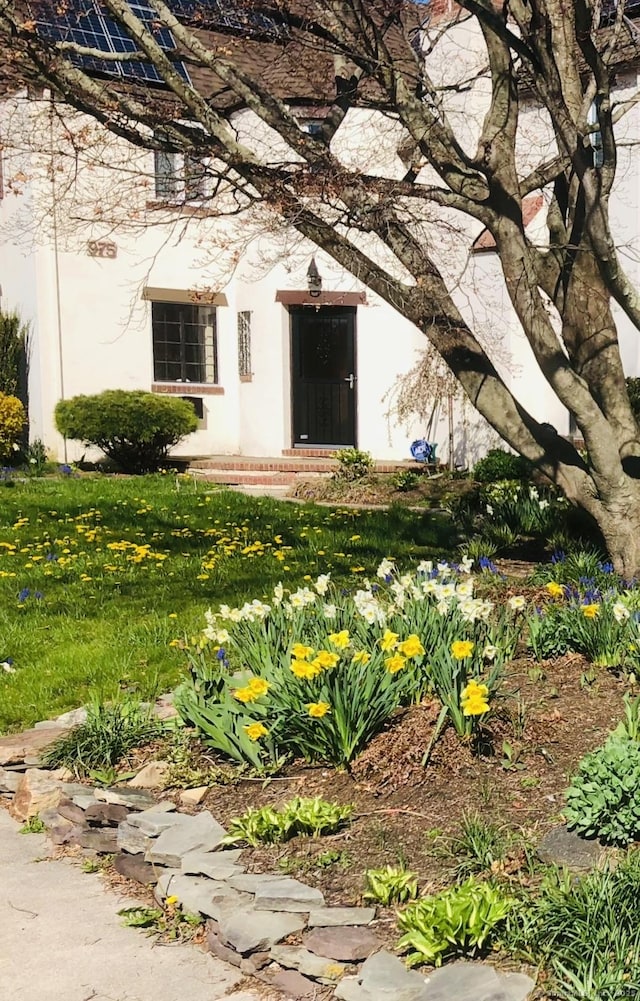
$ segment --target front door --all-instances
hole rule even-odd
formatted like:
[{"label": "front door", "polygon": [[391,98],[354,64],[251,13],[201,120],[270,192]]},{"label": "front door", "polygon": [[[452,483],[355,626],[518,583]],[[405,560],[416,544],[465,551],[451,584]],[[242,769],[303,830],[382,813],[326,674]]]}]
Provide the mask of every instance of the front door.
[{"label": "front door", "polygon": [[355,307],[326,307],[291,306],[292,354],[293,445],[301,447],[337,447],[356,446]]}]

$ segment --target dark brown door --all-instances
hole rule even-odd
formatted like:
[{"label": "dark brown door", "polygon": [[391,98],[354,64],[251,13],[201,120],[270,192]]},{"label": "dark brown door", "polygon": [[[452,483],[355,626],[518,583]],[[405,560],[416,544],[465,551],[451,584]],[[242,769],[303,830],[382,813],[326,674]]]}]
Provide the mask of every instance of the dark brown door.
[{"label": "dark brown door", "polygon": [[356,446],[355,307],[295,307],[291,307],[292,353],[293,445],[301,447]]}]

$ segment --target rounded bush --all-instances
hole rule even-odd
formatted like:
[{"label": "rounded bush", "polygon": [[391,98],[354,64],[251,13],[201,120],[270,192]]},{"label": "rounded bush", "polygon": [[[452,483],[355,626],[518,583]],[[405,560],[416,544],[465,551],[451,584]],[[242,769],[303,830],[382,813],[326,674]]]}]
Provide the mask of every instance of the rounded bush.
[{"label": "rounded bush", "polygon": [[567,806],[565,812],[569,827],[588,837],[597,837],[610,844],[624,846],[640,836],[640,745],[637,741],[618,736],[611,736],[603,746],[582,758],[567,794]]},{"label": "rounded bush", "polygon": [[26,414],[23,404],[17,397],[0,392],[0,461],[5,461],[11,457],[13,452],[18,450],[20,438],[26,422]]},{"label": "rounded bush", "polygon": [[523,480],[529,477],[531,470],[531,466],[527,460],[520,456],[497,448],[489,451],[474,467],[473,474],[474,479],[479,482],[493,482],[501,480]]},{"label": "rounded bush", "polygon": [[84,444],[97,446],[125,472],[138,473],[156,470],[166,459],[168,450],[197,428],[197,417],[191,404],[184,400],[143,391],[108,390],[99,394],[88,396],[82,395],[58,402],[55,409],[55,420],[58,431],[67,438],[81,440]]}]

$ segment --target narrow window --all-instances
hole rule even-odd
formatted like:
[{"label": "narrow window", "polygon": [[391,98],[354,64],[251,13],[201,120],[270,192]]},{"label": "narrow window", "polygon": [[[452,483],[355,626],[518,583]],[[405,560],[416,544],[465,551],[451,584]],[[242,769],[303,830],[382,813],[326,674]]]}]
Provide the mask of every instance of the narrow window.
[{"label": "narrow window", "polygon": [[238,367],[240,377],[252,376],[251,357],[251,311],[240,311],[237,315],[238,345]]},{"label": "narrow window", "polygon": [[184,193],[185,201],[202,201],[206,196],[206,164],[202,158],[193,154],[185,154],[184,161]]},{"label": "narrow window", "polygon": [[154,165],[155,197],[161,199],[174,199],[178,197],[179,191],[179,173],[176,153],[157,149],[154,153]]},{"label": "narrow window", "polygon": [[216,307],[176,303],[152,302],[152,313],[154,381],[159,382],[204,383],[216,384],[218,379],[216,324]]}]

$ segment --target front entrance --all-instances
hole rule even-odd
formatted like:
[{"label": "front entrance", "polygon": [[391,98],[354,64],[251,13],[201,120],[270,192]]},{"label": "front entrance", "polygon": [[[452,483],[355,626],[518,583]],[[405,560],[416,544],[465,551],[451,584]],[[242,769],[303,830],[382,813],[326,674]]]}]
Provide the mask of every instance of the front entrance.
[{"label": "front entrance", "polygon": [[293,438],[294,447],[337,447],[356,446],[355,307],[337,306],[325,306],[318,308],[306,306],[291,306]]}]

